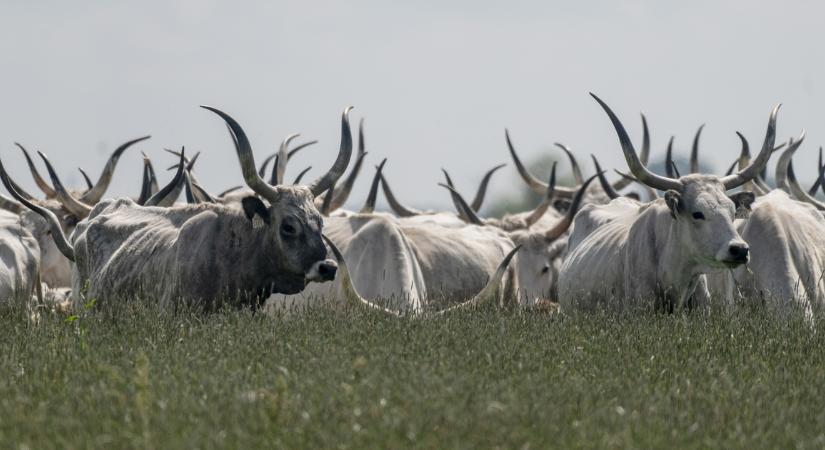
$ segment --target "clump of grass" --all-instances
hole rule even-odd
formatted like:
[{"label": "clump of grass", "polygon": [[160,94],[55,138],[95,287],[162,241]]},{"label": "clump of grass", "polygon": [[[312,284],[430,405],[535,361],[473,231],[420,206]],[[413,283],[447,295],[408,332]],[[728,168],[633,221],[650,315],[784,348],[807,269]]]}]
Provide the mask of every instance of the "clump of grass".
[{"label": "clump of grass", "polygon": [[822,331],[796,318],[779,319],[754,309],[710,313],[557,315],[513,311],[473,310],[436,318],[395,318],[358,310],[336,311],[313,309],[303,314],[273,318],[239,309],[210,314],[165,312],[154,306],[131,301],[116,312],[88,312],[69,322],[65,316],[44,314],[36,325],[14,308],[0,310],[0,447],[58,448],[343,447],[347,448],[420,446],[445,448],[514,447],[815,447],[825,446],[824,339]]}]

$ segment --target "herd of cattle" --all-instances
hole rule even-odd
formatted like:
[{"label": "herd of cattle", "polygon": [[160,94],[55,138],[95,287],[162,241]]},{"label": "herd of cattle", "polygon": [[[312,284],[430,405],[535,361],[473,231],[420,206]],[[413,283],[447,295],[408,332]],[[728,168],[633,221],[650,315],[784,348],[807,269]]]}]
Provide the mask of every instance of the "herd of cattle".
[{"label": "herd of cattle", "polygon": [[[738,158],[725,176],[698,173],[698,133],[694,143],[689,175],[680,176],[667,150],[667,177],[647,170],[651,142],[643,115],[643,142],[639,154],[620,120],[600,98],[593,96],[612,122],[631,173],[609,183],[594,156],[596,175],[585,180],[571,149],[559,144],[570,159],[577,185],[573,187],[556,186],[556,165],[547,184],[534,177],[521,162],[507,132],[505,141],[520,176],[542,199],[532,210],[497,218],[479,217],[488,182],[499,166],[486,173],[472,202],[468,202],[455,190],[446,171],[445,194],[450,195],[457,212],[420,211],[403,205],[394,195],[382,171],[386,159],[377,166],[364,207],[358,211],[342,210],[366,157],[362,121],[355,156],[348,108],[342,113],[340,150],[330,170],[307,185],[300,184],[304,169],[291,185],[284,179],[290,157],[315,141],[291,148],[296,135],[285,138],[278,151],[257,167],[247,134],[233,118],[216,108],[204,107],[225,121],[239,160],[245,184],[212,196],[193,174],[196,156],[176,151],[176,173],[167,185],[159,187],[151,161],[144,155],[142,186],[138,198],[103,199],[121,154],[149,137],[128,141],[115,150],[95,184],[84,174],[87,186],[81,190],[66,189],[46,155],[39,153],[50,180],[43,179],[26,148],[17,144],[44,199],[25,192],[0,163],[0,179],[13,198],[0,196],[0,299],[25,299],[32,304],[71,309],[93,299],[153,298],[169,309],[185,303],[211,311],[225,303],[290,311],[312,304],[358,305],[396,315],[442,312],[482,304],[592,311],[601,307],[650,307],[667,310],[744,301],[774,305],[781,310],[800,309],[810,319],[825,299],[825,204],[814,197],[824,187],[822,162],[816,184],[809,191],[799,186],[791,160],[805,136],[775,146],[778,105],[771,113],[762,147],[753,160],[745,137]],[[773,152],[783,148],[775,173],[776,189],[766,185],[766,166]],[[379,187],[395,214],[373,211]],[[625,193],[633,182],[643,187],[643,195]],[[185,204],[177,200],[185,192]]]}]

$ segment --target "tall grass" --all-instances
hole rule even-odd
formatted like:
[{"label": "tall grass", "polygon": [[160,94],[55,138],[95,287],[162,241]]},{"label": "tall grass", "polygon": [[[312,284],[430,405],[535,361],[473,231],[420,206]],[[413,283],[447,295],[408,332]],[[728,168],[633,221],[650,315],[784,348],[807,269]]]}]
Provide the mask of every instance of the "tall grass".
[{"label": "tall grass", "polygon": [[800,319],[778,319],[754,310],[711,313],[565,316],[511,311],[472,310],[436,319],[393,318],[370,312],[317,310],[279,319],[236,309],[208,315],[182,312],[170,314],[133,302],[117,311],[93,312],[72,317],[46,314],[34,325],[23,310],[0,310],[0,448],[242,448],[263,447],[306,448],[425,447],[454,448],[631,447],[818,448],[825,446],[825,337]]}]

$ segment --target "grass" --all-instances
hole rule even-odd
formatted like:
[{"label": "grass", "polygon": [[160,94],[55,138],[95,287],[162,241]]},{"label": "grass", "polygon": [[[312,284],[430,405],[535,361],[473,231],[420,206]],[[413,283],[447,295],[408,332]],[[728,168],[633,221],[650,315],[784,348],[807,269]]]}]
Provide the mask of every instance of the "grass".
[{"label": "grass", "polygon": [[72,319],[47,314],[34,326],[22,311],[0,310],[0,448],[396,448],[403,447],[472,448],[621,447],[822,448],[825,442],[825,334],[795,319],[777,319],[751,310],[721,313],[564,316],[508,311],[467,311],[440,318],[399,320],[370,312],[317,310],[292,318],[273,318],[238,310],[208,315],[163,313],[133,304],[115,313],[95,313]]}]

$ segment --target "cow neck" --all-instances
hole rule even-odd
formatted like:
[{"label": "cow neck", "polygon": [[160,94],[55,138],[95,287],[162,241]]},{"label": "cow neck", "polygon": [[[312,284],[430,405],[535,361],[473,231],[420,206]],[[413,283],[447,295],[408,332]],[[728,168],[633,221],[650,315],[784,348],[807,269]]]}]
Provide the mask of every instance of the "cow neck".
[{"label": "cow neck", "polygon": [[686,250],[679,240],[678,220],[667,218],[672,222],[667,226],[665,235],[656,234],[656,248],[662,248],[657,263],[657,280],[661,287],[667,289],[673,289],[681,293],[695,288],[697,277],[706,273],[697,257],[690,252],[690,247]]}]

